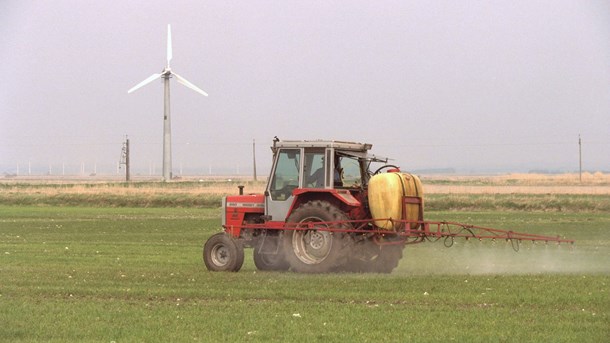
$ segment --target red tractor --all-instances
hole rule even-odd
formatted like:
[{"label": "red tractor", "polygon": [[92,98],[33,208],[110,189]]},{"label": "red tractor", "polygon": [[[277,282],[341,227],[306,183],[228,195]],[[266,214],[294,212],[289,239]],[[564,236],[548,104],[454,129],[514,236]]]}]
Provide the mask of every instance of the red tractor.
[{"label": "red tractor", "polygon": [[374,272],[389,273],[399,264],[405,245],[444,238],[447,246],[457,237],[472,238],[508,239],[514,244],[524,239],[563,242],[573,242],[557,237],[547,237],[446,222],[424,222],[423,217],[423,192],[420,180],[414,175],[402,173],[397,166],[387,164],[387,159],[370,154],[371,144],[334,141],[282,141],[275,139],[273,143],[273,166],[264,194],[242,194],[224,197],[222,205],[222,225],[225,230],[210,237],[204,246],[203,257],[206,267],[212,271],[238,271],[244,262],[244,247],[253,247],[253,261],[259,270],[292,270],[298,272]]}]

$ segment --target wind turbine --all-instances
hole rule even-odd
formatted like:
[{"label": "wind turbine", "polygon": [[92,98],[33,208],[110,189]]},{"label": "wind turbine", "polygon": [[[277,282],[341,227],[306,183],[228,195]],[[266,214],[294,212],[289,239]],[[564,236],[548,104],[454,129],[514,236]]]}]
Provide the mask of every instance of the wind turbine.
[{"label": "wind turbine", "polygon": [[176,73],[171,70],[170,66],[170,62],[172,58],[171,27],[168,23],[167,52],[167,64],[161,73],[152,75],[127,91],[131,93],[157,79],[162,78],[164,81],[164,107],[163,146],[163,181],[171,180],[172,174],[171,141],[170,99],[170,91],[169,82],[171,77],[175,76],[178,82],[191,89],[205,96],[208,96],[208,94]]}]

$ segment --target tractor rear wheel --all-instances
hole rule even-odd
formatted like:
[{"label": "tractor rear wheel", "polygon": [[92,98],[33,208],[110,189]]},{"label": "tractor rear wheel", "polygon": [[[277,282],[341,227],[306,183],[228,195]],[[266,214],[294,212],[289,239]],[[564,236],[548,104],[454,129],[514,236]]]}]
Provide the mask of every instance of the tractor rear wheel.
[{"label": "tractor rear wheel", "polygon": [[208,270],[213,271],[224,271],[235,272],[239,271],[243,264],[244,260],[244,250],[241,244],[227,233],[223,232],[211,236],[205,244],[203,251],[203,260]]},{"label": "tractor rear wheel", "polygon": [[[318,222],[338,222],[350,220],[345,213],[328,202],[318,200],[308,202],[297,208],[288,218],[288,224],[294,227],[313,227],[305,230],[286,230],[283,234],[283,247],[285,256],[292,270],[297,272],[312,273],[322,273],[334,271],[344,266],[347,261],[352,240],[350,236],[343,232],[337,232],[318,230],[329,228],[328,224],[314,224]],[[332,226],[336,229],[351,229],[351,224],[344,222]]]}]

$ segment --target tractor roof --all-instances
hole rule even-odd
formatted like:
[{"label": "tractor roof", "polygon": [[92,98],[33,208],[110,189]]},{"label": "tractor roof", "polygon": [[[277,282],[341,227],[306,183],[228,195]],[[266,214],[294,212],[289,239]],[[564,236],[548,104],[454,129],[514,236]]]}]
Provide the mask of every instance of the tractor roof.
[{"label": "tractor roof", "polygon": [[374,161],[387,162],[388,158],[377,156],[367,152],[372,148],[372,144],[366,143],[349,142],[330,140],[279,140],[275,139],[272,149],[273,150],[280,148],[334,148],[336,152],[342,154]]},{"label": "tractor roof", "polygon": [[345,151],[349,151],[366,152],[372,148],[372,144],[364,143],[349,142],[329,140],[285,140],[281,141],[274,141],[274,147],[277,148],[334,148],[337,150]]}]

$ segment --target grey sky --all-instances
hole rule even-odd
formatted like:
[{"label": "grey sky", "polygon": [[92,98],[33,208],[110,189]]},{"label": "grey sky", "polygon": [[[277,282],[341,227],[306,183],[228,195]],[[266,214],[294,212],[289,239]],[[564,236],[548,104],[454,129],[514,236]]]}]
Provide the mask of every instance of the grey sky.
[{"label": "grey sky", "polygon": [[405,169],[454,167],[466,171],[496,170],[519,171],[537,169],[577,171],[578,167],[578,133],[583,137],[583,166],[590,170],[610,170],[610,3],[606,1],[126,1],[4,1],[0,2],[0,73],[5,81],[0,84],[0,172],[26,172],[28,163],[38,172],[52,167],[54,172],[78,173],[83,162],[89,173],[96,162],[99,173],[114,173],[125,133],[131,140],[133,168],[146,175],[153,164],[161,174],[163,83],[154,82],[130,95],[125,91],[152,74],[161,72],[165,64],[167,24],[172,24],[173,52],[172,69],[210,94],[205,98],[172,80],[172,118],[174,174],[180,169],[201,171],[251,172],[252,139],[256,139],[259,174],[268,171],[271,139],[276,135],[284,139],[338,139],[373,143],[376,154],[393,157]]}]

